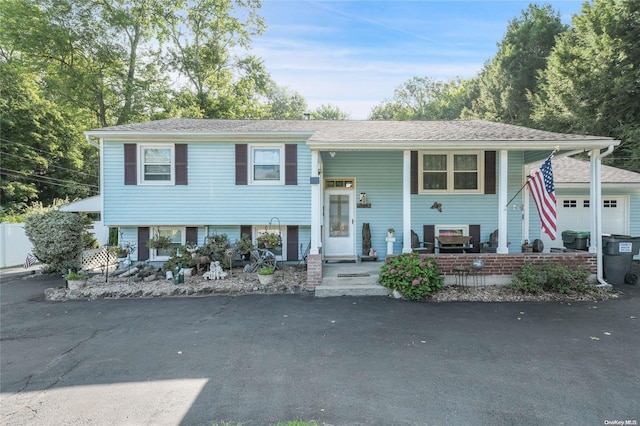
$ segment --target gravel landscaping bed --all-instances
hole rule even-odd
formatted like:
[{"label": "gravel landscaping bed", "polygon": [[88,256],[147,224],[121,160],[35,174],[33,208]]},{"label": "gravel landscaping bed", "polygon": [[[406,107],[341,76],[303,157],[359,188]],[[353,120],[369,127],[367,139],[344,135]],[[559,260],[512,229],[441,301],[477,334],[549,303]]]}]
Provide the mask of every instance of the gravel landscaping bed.
[{"label": "gravel landscaping bed", "polygon": [[[306,268],[297,266],[286,266],[276,272],[274,281],[267,285],[260,285],[257,273],[246,273],[239,269],[235,269],[222,280],[208,280],[200,276],[185,277],[185,283],[175,285],[172,279],[159,279],[136,281],[132,278],[110,277],[106,283],[104,275],[95,275],[89,278],[86,287],[76,290],[69,290],[63,287],[46,289],[45,294],[46,299],[55,301],[70,300],[91,300],[99,298],[142,298],[220,295],[269,294],[284,294],[313,293],[306,288]],[[491,302],[556,301],[589,301],[604,300],[618,297],[617,292],[594,287],[588,294],[574,295],[566,295],[551,293],[546,293],[535,295],[520,293],[504,286],[466,287],[446,286],[426,300],[434,302],[469,301]]]}]

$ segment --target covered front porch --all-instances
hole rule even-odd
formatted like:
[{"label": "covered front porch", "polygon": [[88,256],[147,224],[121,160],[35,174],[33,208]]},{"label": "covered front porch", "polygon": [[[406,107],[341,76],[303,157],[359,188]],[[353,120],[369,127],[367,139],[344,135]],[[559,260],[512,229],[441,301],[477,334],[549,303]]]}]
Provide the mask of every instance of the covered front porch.
[{"label": "covered front porch", "polygon": [[[463,229],[473,228],[478,216],[483,216],[482,235],[476,238],[476,244],[487,241],[489,232],[497,231],[497,244],[492,253],[476,253],[446,254],[428,254],[437,258],[445,267],[441,269],[447,280],[455,280],[455,272],[448,267],[463,267],[477,257],[486,258],[489,262],[503,265],[500,270],[485,272],[486,276],[501,277],[490,281],[495,284],[503,283],[512,274],[509,265],[522,266],[522,259],[532,260],[536,255],[542,262],[557,258],[565,260],[568,256],[593,269],[593,273],[602,283],[601,240],[601,195],[600,176],[601,158],[612,151],[613,146],[603,153],[601,147],[590,149],[590,168],[591,244],[587,252],[574,254],[566,253],[520,253],[520,247],[525,240],[532,242],[541,234],[536,228],[532,233],[531,227],[539,227],[539,221],[526,190],[521,195],[517,192],[526,181],[531,165],[542,163],[548,154],[559,149],[556,140],[537,144],[534,151],[527,150],[524,144],[517,149],[505,149],[505,143],[495,142],[487,148],[494,149],[494,164],[484,165],[488,171],[494,170],[495,190],[490,196],[483,192],[476,195],[454,194],[431,195],[415,192],[416,155],[431,151],[417,148],[426,146],[413,143],[406,149],[400,151],[395,147],[380,146],[363,151],[334,146],[323,149],[312,149],[311,208],[311,242],[308,263],[307,286],[311,288],[325,284],[326,268],[332,268],[326,247],[328,202],[325,185],[326,180],[344,176],[348,169],[354,177],[354,198],[364,188],[378,196],[371,208],[361,209],[349,219],[351,227],[357,232],[356,228],[370,222],[377,232],[377,248],[384,244],[379,234],[385,232],[389,224],[395,225],[396,242],[394,251],[380,250],[379,261],[391,253],[408,253],[412,251],[412,231],[418,232],[422,241],[422,226],[461,224]],[[371,157],[372,166],[382,178],[397,181],[397,190],[390,188],[377,189],[366,174],[357,175],[358,166],[350,167],[359,158],[363,161]],[[375,153],[397,160],[398,168],[383,170],[376,162]],[[434,199],[445,203],[445,213],[435,217],[427,209]],[[570,141],[557,155],[576,154],[577,141]],[[448,148],[452,152],[469,152],[468,143],[464,147],[454,144]],[[354,261],[361,258],[361,247],[354,245]],[[458,207],[454,215],[451,209],[452,205]],[[599,140],[597,145],[602,146],[604,141]]]}]

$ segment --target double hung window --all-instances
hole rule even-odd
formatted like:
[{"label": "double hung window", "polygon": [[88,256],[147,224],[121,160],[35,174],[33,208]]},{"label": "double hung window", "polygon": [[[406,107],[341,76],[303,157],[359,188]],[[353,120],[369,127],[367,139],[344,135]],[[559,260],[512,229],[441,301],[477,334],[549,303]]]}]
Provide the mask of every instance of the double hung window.
[{"label": "double hung window", "polygon": [[139,182],[146,184],[173,184],[175,178],[173,173],[175,157],[173,145],[140,145],[140,159]]},{"label": "double hung window", "polygon": [[421,173],[420,188],[420,193],[481,193],[483,169],[483,157],[481,152],[459,152],[455,153],[433,152],[421,152],[419,158],[420,163],[419,165]]}]

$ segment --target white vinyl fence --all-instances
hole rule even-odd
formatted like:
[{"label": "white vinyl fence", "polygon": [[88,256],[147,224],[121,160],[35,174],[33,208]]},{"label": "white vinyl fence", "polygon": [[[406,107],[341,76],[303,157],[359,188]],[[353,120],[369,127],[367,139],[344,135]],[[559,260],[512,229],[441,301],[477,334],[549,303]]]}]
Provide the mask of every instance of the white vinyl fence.
[{"label": "white vinyl fence", "polygon": [[[33,246],[25,234],[24,229],[24,224],[6,223],[0,223],[0,268],[19,265],[23,265],[28,253],[32,253]],[[93,229],[89,230],[96,238],[101,245],[106,245],[108,242],[108,228],[103,225],[101,221],[97,221],[93,223]]]},{"label": "white vinyl fence", "polygon": [[0,223],[0,267],[6,267],[24,264],[27,254],[32,252],[33,246],[25,234],[24,229],[24,224],[6,223]]}]

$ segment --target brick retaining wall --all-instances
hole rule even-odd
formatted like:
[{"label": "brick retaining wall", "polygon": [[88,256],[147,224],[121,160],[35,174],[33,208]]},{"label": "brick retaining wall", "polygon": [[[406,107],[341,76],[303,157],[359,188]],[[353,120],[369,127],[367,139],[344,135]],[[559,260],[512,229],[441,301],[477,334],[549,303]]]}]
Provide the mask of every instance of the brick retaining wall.
[{"label": "brick retaining wall", "polygon": [[581,265],[586,266],[587,270],[593,274],[597,273],[597,262],[595,253],[583,252],[563,252],[561,253],[535,253],[501,254],[486,253],[472,254],[423,254],[420,256],[435,258],[437,262],[438,268],[441,274],[446,275],[454,275],[453,268],[457,266],[462,267],[470,267],[473,260],[480,259],[484,261],[484,267],[482,271],[485,275],[511,275],[520,269],[524,264],[542,264],[552,262],[559,263],[571,268],[575,268]]}]

